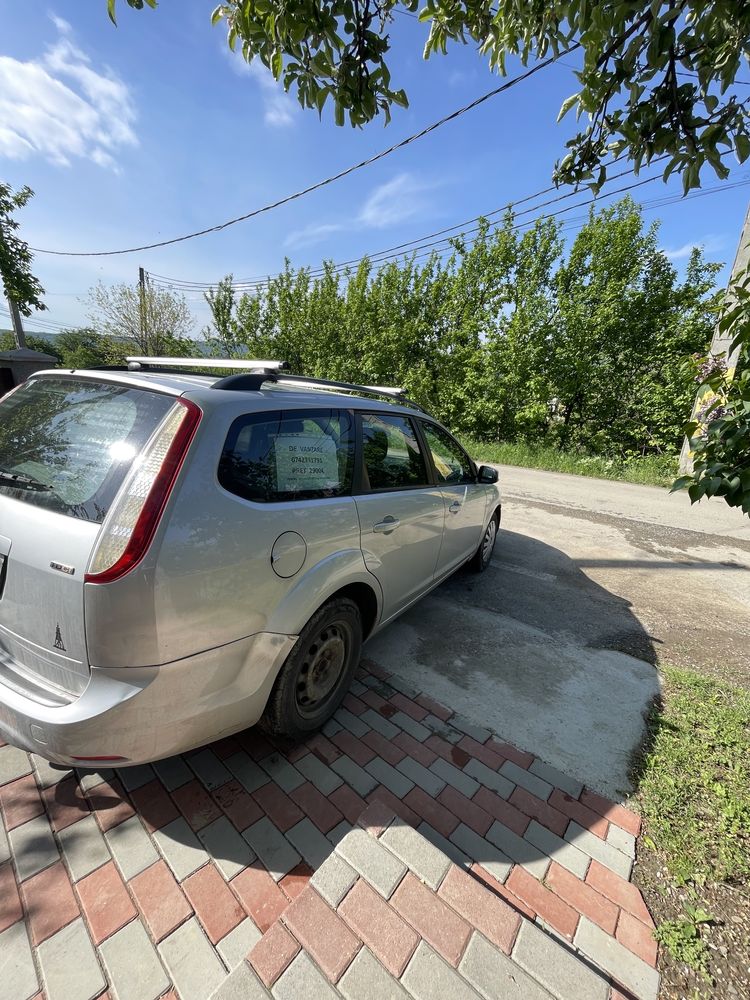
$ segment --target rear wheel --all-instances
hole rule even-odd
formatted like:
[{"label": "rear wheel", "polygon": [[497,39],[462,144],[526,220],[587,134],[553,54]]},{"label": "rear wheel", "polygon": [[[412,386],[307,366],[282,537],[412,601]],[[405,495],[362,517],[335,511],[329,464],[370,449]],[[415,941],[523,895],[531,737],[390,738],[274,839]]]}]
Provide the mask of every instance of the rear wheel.
[{"label": "rear wheel", "polygon": [[479,573],[483,572],[490,563],[497,539],[499,520],[497,513],[495,513],[488,524],[479,547],[469,564],[472,570]]},{"label": "rear wheel", "polygon": [[302,738],[323,725],[335,711],[345,695],[360,659],[362,639],[362,626],[359,608],[352,600],[342,598],[333,600],[322,606],[305,626],[279,674],[266,707],[261,723],[268,731],[294,739]]}]

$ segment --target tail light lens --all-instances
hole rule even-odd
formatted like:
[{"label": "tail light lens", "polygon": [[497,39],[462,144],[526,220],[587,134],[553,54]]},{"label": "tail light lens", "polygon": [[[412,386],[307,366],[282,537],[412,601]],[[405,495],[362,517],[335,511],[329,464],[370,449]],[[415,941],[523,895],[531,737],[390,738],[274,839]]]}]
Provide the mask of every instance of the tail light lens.
[{"label": "tail light lens", "polygon": [[200,408],[192,402],[180,398],[168,412],[142,452],[135,461],[103,523],[85,578],[89,583],[109,583],[124,576],[140,562],[149,547],[172,488],[202,415]]}]

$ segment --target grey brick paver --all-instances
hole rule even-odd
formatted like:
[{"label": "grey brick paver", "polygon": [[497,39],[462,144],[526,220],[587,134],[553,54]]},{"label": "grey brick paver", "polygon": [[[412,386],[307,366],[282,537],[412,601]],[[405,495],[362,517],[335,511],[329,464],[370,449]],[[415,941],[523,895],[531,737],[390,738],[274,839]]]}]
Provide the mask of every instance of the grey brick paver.
[{"label": "grey brick paver", "polygon": [[512,953],[512,958],[558,1000],[606,1000],[609,994],[609,985],[606,979],[599,976],[559,942],[529,921],[523,919]]},{"label": "grey brick paver", "polygon": [[31,759],[38,784],[43,788],[50,787],[71,774],[72,769],[66,770],[61,770],[57,768],[53,768],[49,762],[43,758],[35,754],[31,754]]},{"label": "grey brick paver", "polygon": [[304,951],[299,953],[272,989],[272,994],[275,1000],[320,1000],[338,1000],[337,991],[333,988]]},{"label": "grey brick paver", "polygon": [[53,864],[60,856],[46,815],[42,814],[11,830],[8,835],[11,850],[15,863],[19,881],[23,881]]},{"label": "grey brick paver", "polygon": [[493,945],[479,933],[475,931],[470,939],[458,968],[460,972],[475,989],[487,1000],[550,1000],[550,994],[545,990],[497,947]]},{"label": "grey brick paver", "polygon": [[624,854],[575,822],[571,821],[568,825],[565,834],[565,839],[579,849],[594,858],[602,864],[624,878],[629,880],[634,860]]},{"label": "grey brick paver", "polygon": [[503,883],[510,873],[512,863],[507,854],[496,845],[483,838],[464,824],[460,824],[450,836],[450,840],[454,843],[474,861],[479,863],[499,881]]},{"label": "grey brick paver", "polygon": [[535,774],[521,767],[512,761],[506,760],[500,768],[500,772],[513,782],[545,801],[547,800],[552,791],[552,785]]},{"label": "grey brick paver", "polygon": [[327,833],[327,838],[335,847],[352,829],[352,825],[346,820],[342,820],[337,826]]},{"label": "grey brick paver", "polygon": [[537,758],[532,763],[528,770],[554,786],[560,788],[575,799],[578,799],[583,789],[583,784],[575,779]]},{"label": "grey brick paver", "polygon": [[397,769],[418,785],[429,795],[434,798],[440,793],[445,786],[445,781],[420,763],[412,757],[407,756],[397,765]]},{"label": "grey brick paver", "polygon": [[337,846],[336,851],[384,897],[389,898],[406,872],[406,866],[376,840],[359,827],[349,832]]},{"label": "grey brick paver", "polygon": [[301,861],[300,856],[291,844],[271,821],[268,817],[263,817],[241,834],[250,845],[273,878],[278,881]]},{"label": "grey brick paver", "polygon": [[188,759],[189,765],[207,789],[212,790],[221,786],[231,780],[232,775],[212,750],[207,748],[196,754],[191,755]]},{"label": "grey brick paver", "polygon": [[193,773],[187,765],[182,757],[175,756],[155,762],[153,766],[162,782],[170,792],[194,779]]},{"label": "grey brick paver", "polygon": [[323,795],[328,796],[343,783],[343,779],[324,763],[314,754],[310,753],[296,762],[296,767]]},{"label": "grey brick paver", "polygon": [[631,859],[635,859],[635,837],[631,834],[611,822],[607,830],[606,842]]},{"label": "grey brick paver", "polygon": [[132,791],[150,782],[154,777],[154,773],[152,769],[149,765],[138,765],[132,767],[122,768],[118,769],[117,774],[125,789]]},{"label": "grey brick paver", "polygon": [[439,756],[430,766],[430,769],[437,775],[468,798],[471,798],[479,788],[479,783],[473,778]]},{"label": "grey brick paver", "polygon": [[333,849],[330,840],[306,817],[287,831],[286,836],[302,857],[313,869],[317,869],[331,854]]},{"label": "grey brick paver", "polygon": [[[470,867],[473,860],[468,857],[458,846],[445,838],[426,822],[422,822],[417,829],[420,834],[428,841],[449,857],[455,864],[461,867]],[[493,845],[486,845],[496,851]]]},{"label": "grey brick paver", "polygon": [[457,730],[452,728],[449,723],[442,720],[433,715],[428,715],[422,721],[422,725],[429,727],[434,733],[448,742],[455,744],[462,739],[464,734]]},{"label": "grey brick paver", "polygon": [[0,864],[4,863],[11,858],[10,846],[3,822],[1,813],[0,815]]},{"label": "grey brick paver", "polygon": [[236,966],[236,967],[211,996],[210,1000],[271,1000],[271,995],[261,983],[251,968],[245,961]]},{"label": "grey brick paver", "polygon": [[269,782],[269,777],[247,753],[241,751],[226,759],[225,764],[232,773],[248,792],[253,792]]},{"label": "grey brick paver", "polygon": [[460,975],[437,955],[425,942],[421,941],[401,978],[402,983],[416,1000],[476,1000],[479,995]]},{"label": "grey brick paver", "polygon": [[90,815],[69,826],[58,833],[59,841],[73,881],[78,881],[110,860],[110,853],[102,833],[93,815]]},{"label": "grey brick paver", "polygon": [[412,718],[404,712],[398,711],[391,717],[390,721],[406,732],[420,742],[424,742],[431,734],[431,730]]},{"label": "grey brick paver", "polygon": [[259,761],[261,768],[288,794],[306,782],[305,778],[297,769],[278,753],[274,753]]},{"label": "grey brick paver", "polygon": [[219,869],[226,880],[231,879],[255,860],[256,855],[247,842],[237,831],[227,817],[222,816],[198,832],[198,837]]},{"label": "grey brick paver", "polygon": [[537,822],[532,820],[523,837],[552,859],[582,880],[585,878],[590,862],[590,857]]},{"label": "grey brick paver", "polygon": [[113,769],[103,768],[96,771],[77,769],[78,782],[83,791],[87,794],[94,788],[105,781],[111,780],[116,775]]},{"label": "grey brick paver", "polygon": [[332,853],[314,873],[311,879],[310,883],[332,908],[336,908],[357,879],[358,875],[354,869],[336,853]]},{"label": "grey brick paver", "polygon": [[464,768],[464,772],[479,782],[482,786],[487,787],[506,799],[512,794],[516,785],[503,775],[493,770],[477,759],[473,757]]},{"label": "grey brick paver", "polygon": [[113,857],[125,880],[129,880],[158,860],[159,856],[150,838],[137,815],[112,828],[104,834]]},{"label": "grey brick paver", "polygon": [[364,722],[360,720],[360,718],[344,708],[339,708],[335,714],[334,719],[354,735],[360,738],[366,734],[371,727]]},{"label": "grey brick paver", "polygon": [[378,840],[402,861],[427,885],[434,890],[438,889],[450,866],[451,860],[410,826],[396,820],[382,835]]},{"label": "grey brick paver", "polygon": [[208,861],[208,855],[195,834],[183,817],[174,820],[161,829],[154,832],[153,836],[161,852],[176,878],[180,882]]},{"label": "grey brick paver", "polygon": [[330,718],[325,724],[322,729],[323,734],[330,739],[334,735],[342,730],[344,728],[334,718]]},{"label": "grey brick paver", "polygon": [[182,1000],[206,1000],[222,983],[226,977],[226,972],[222,963],[208,940],[203,933],[194,916],[158,944],[159,953]]},{"label": "grey brick paver", "polygon": [[155,1000],[168,989],[170,982],[142,923],[138,920],[134,920],[100,944],[100,951],[111,985],[113,995],[119,1000]]},{"label": "grey brick paver", "polygon": [[396,674],[391,674],[388,679],[387,685],[394,689],[413,701],[421,692],[414,688]]},{"label": "grey brick paver", "polygon": [[5,1000],[27,1000],[37,994],[39,985],[26,927],[24,921],[18,921],[0,933],[0,996]]},{"label": "grey brick paver", "polygon": [[29,754],[22,750],[8,744],[0,748],[0,786],[32,772],[32,767]]},{"label": "grey brick paver", "polygon": [[659,973],[637,956],[628,950],[614,938],[607,934],[586,917],[582,915],[574,939],[575,945],[589,958],[642,1000],[656,1000],[659,988]]},{"label": "grey brick paver", "polygon": [[78,918],[38,946],[37,953],[41,968],[47,1000],[94,1000],[107,986],[82,918]]},{"label": "grey brick paver", "polygon": [[261,938],[261,932],[250,918],[246,918],[224,937],[218,943],[216,947],[225,965],[230,971],[243,962],[250,951]]},{"label": "grey brick paver", "polygon": [[369,709],[359,718],[371,728],[377,731],[387,739],[392,740],[398,735],[399,729],[377,712],[372,709]]},{"label": "grey brick paver", "polygon": [[487,833],[487,839],[498,847],[512,860],[522,865],[536,878],[541,880],[545,876],[550,864],[550,859],[545,852],[536,847],[527,840],[518,836],[500,822],[494,822]]},{"label": "grey brick paver", "polygon": [[375,777],[379,783],[383,785],[399,798],[403,798],[414,786],[414,782],[380,757],[375,757],[365,765],[365,770]]},{"label": "grey brick paver", "polygon": [[455,713],[450,720],[450,724],[464,734],[469,736],[483,745],[492,735],[490,731],[478,726],[464,716]]},{"label": "grey brick paver", "polygon": [[339,990],[347,1000],[409,1000],[408,995],[398,982],[375,958],[367,948],[363,946],[337,985]]},{"label": "grey brick paver", "polygon": [[350,690],[353,695],[359,696],[367,690],[367,686],[355,678],[350,682]]},{"label": "grey brick paver", "polygon": [[343,756],[332,762],[331,768],[337,773],[364,799],[379,783],[373,776],[364,770],[347,756]]}]

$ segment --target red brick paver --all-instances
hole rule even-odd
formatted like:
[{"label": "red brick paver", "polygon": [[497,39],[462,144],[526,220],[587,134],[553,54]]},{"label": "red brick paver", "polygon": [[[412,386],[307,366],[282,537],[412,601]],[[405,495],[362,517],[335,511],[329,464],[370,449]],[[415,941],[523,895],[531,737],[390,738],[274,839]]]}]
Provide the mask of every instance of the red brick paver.
[{"label": "red brick paver", "polygon": [[117,931],[137,914],[125,886],[113,862],[109,862],[76,884],[85,916],[95,943],[99,943]]},{"label": "red brick paver", "polygon": [[440,897],[505,953],[510,954],[520,923],[520,917],[510,906],[496,897],[476,880],[457,866],[452,866],[439,889]]},{"label": "red brick paver", "polygon": [[276,922],[271,927],[257,943],[249,953],[248,960],[253,967],[263,983],[270,988],[291,962],[300,949],[299,943],[280,922]]},{"label": "red brick paver", "polygon": [[214,945],[242,921],[245,915],[236,898],[214,865],[210,862],[185,880],[182,884],[182,888],[211,941]]},{"label": "red brick paver", "polygon": [[288,905],[288,899],[268,873],[263,868],[251,866],[240,873],[229,883],[246,911],[262,932],[266,931],[279,917]]},{"label": "red brick paver", "polygon": [[22,824],[44,812],[44,806],[40,797],[35,778],[32,773],[0,787],[0,804],[4,816],[6,829],[10,830]]},{"label": "red brick paver", "polygon": [[38,945],[79,916],[79,907],[63,862],[59,862],[24,882],[22,888],[22,893],[31,931],[32,943]]},{"label": "red brick paver", "polygon": [[283,920],[292,933],[311,955],[328,978],[336,983],[359,949],[360,940],[312,887],[308,887],[290,904],[283,914]]},{"label": "red brick paver", "polygon": [[158,943],[192,914],[192,909],[166,863],[160,860],[130,880],[129,886],[138,906],[142,913],[153,938]]},{"label": "red brick paver", "polygon": [[573,938],[580,914],[559,897],[544,886],[519,865],[515,865],[506,883],[509,890],[530,906],[543,920],[570,940]]},{"label": "red brick paver", "polygon": [[391,904],[425,940],[453,966],[457,966],[472,930],[471,926],[438,896],[410,872],[406,875],[397,888],[391,899]]},{"label": "red brick paver", "polygon": [[389,972],[397,978],[401,975],[418,943],[419,937],[412,927],[395,912],[381,896],[361,878],[346,896],[338,911]]}]

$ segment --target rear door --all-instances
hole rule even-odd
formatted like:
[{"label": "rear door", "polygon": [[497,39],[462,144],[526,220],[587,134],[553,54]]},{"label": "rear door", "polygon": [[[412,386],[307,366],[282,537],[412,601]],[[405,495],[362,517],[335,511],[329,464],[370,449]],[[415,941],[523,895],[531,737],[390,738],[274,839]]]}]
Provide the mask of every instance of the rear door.
[{"label": "rear door", "polygon": [[0,401],[0,682],[36,686],[47,691],[51,700],[81,694],[89,675],[84,626],[84,573],[102,522],[130,466],[172,403],[174,397],[92,379],[44,376],[32,379]]},{"label": "rear door", "polygon": [[472,461],[457,441],[444,429],[428,421],[421,421],[421,428],[445,505],[445,525],[437,572],[441,576],[455,569],[468,559],[478,548],[484,526],[487,502],[487,489],[478,483]]},{"label": "rear door", "polygon": [[428,462],[421,446],[412,420],[402,414],[383,412],[360,414],[360,482],[355,497],[361,530],[361,543],[367,569],[380,581],[383,593],[383,620],[389,619],[414,601],[432,585],[442,538],[445,515],[442,494],[431,482]]}]

